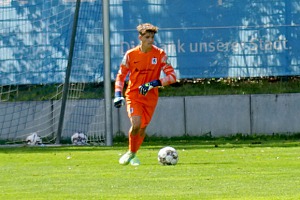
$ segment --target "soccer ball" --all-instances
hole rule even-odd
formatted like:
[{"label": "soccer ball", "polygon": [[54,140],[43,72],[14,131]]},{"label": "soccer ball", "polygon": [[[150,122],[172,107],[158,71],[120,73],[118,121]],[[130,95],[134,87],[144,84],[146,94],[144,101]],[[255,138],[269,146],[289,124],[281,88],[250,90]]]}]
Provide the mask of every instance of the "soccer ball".
[{"label": "soccer ball", "polygon": [[81,132],[77,132],[73,134],[71,138],[71,141],[73,145],[86,145],[88,141],[88,137],[83,133]]},{"label": "soccer ball", "polygon": [[176,165],[178,161],[178,154],[175,148],[168,146],[163,148],[158,152],[158,160],[160,164],[165,165]]},{"label": "soccer ball", "polygon": [[33,133],[26,138],[26,143],[29,145],[38,145],[42,144],[42,139],[36,134],[38,133],[33,132],[35,133]]}]

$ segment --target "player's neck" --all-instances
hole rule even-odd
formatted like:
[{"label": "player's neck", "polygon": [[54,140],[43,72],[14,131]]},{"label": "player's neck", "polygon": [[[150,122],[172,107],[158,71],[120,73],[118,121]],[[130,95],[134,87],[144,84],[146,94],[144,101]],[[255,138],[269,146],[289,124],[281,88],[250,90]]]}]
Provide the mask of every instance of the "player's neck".
[{"label": "player's neck", "polygon": [[140,51],[144,53],[150,52],[152,49],[152,45],[150,46],[146,46],[141,44],[139,47]]}]

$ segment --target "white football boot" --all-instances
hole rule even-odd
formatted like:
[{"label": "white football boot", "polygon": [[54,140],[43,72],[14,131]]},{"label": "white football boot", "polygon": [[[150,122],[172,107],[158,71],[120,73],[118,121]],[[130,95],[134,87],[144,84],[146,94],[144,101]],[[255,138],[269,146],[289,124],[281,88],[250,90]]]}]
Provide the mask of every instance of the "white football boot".
[{"label": "white football boot", "polygon": [[134,153],[130,151],[126,152],[119,160],[119,164],[124,165],[128,165],[131,160],[135,157],[135,153]]},{"label": "white football boot", "polygon": [[136,155],[134,158],[130,160],[130,164],[133,166],[139,166],[140,165],[140,161],[137,157]]}]

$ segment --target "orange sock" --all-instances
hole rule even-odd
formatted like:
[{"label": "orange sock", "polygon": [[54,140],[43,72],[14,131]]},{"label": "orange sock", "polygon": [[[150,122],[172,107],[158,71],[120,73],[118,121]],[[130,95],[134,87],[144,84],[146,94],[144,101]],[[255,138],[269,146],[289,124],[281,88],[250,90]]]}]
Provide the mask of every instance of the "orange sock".
[{"label": "orange sock", "polygon": [[138,139],[137,150],[139,150],[139,149],[142,144],[144,140],[145,136],[141,136],[139,135]]},{"label": "orange sock", "polygon": [[129,134],[129,150],[134,153],[136,153],[139,147],[139,134],[133,135],[130,133]]}]

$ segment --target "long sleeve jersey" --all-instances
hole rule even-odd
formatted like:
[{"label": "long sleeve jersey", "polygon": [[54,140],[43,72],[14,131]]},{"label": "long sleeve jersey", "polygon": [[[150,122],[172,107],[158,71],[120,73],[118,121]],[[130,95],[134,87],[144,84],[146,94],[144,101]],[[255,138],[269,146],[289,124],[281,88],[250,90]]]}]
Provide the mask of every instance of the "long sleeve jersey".
[{"label": "long sleeve jersey", "polygon": [[[129,73],[129,79],[128,86],[125,93],[127,101],[135,100],[136,101],[145,102],[145,101],[149,102],[149,100],[157,101],[158,97],[158,89],[154,88],[148,92],[146,96],[140,95],[139,92],[138,87],[145,83],[155,80],[160,79],[162,86],[165,86],[176,82],[176,75],[174,69],[168,61],[168,58],[165,52],[161,49],[153,45],[152,50],[146,53],[140,52],[139,46],[127,51],[121,63],[120,68],[117,75],[115,85],[115,92],[122,92],[124,87],[125,79]],[[161,78],[161,74],[162,70],[164,72],[165,76]]]}]

